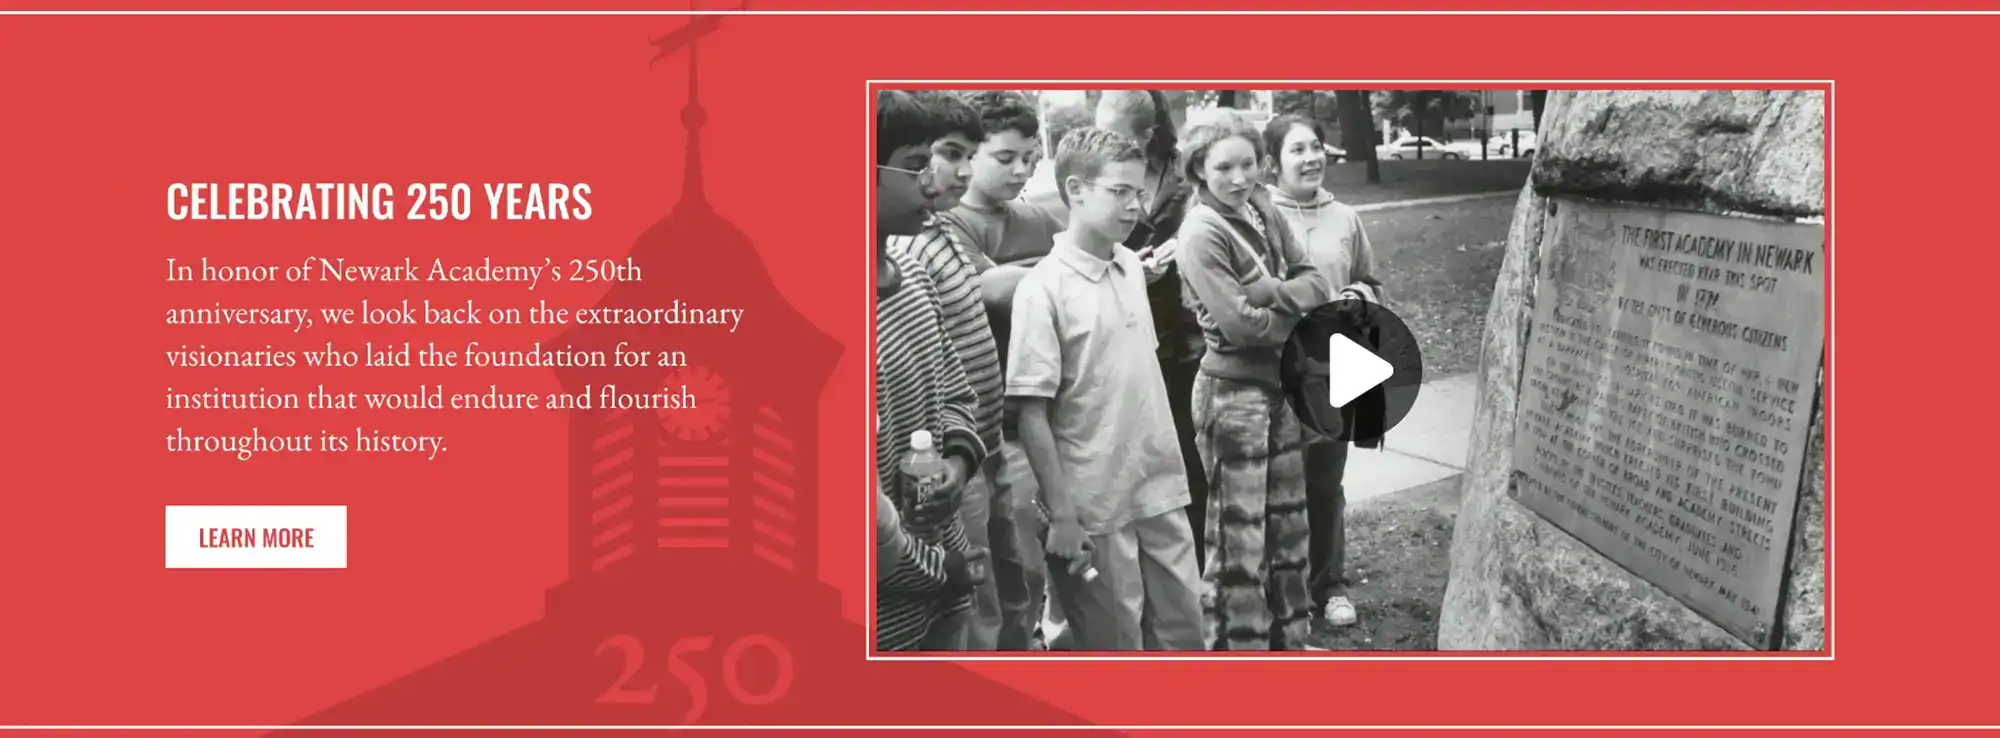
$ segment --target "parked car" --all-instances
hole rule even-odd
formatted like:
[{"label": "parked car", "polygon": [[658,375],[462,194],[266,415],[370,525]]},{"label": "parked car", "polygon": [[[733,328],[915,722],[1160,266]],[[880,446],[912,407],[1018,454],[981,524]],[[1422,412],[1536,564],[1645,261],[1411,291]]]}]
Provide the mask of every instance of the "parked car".
[{"label": "parked car", "polygon": [[1529,130],[1518,131],[1518,137],[1520,148],[1518,154],[1511,150],[1515,140],[1515,133],[1504,133],[1491,137],[1488,143],[1489,149],[1495,156],[1506,157],[1517,156],[1530,159],[1536,151],[1537,133]]},{"label": "parked car", "polygon": [[1328,163],[1338,163],[1347,160],[1347,153],[1344,149],[1328,144],[1323,144]]},{"label": "parked car", "polygon": [[1479,154],[1477,144],[1468,147],[1465,143],[1444,144],[1429,137],[1407,136],[1377,148],[1377,159],[1417,159],[1421,150],[1423,158],[1456,159],[1476,158]]}]

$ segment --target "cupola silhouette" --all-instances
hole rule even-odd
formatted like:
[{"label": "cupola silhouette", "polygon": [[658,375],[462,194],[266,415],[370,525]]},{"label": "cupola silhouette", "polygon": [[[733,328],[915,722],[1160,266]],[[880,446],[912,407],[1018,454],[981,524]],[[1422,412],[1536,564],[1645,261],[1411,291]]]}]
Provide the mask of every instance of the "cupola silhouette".
[{"label": "cupola silhouette", "polygon": [[[558,369],[559,381],[571,394],[611,384],[637,393],[684,386],[697,398],[692,411],[571,411],[568,439],[568,577],[548,592],[544,617],[305,718],[300,725],[462,725],[955,723],[1078,724],[1080,719],[951,663],[866,663],[868,633],[840,615],[840,591],[819,580],[818,553],[818,402],[843,349],[783,300],[747,238],[711,208],[703,184],[697,40],[716,29],[721,16],[707,15],[654,42],[658,60],[685,48],[689,60],[684,179],[680,203],[636,240],[631,252],[646,278],[613,286],[599,306],[647,308],[682,305],[745,309],[739,332],[700,326],[571,327],[554,342],[588,350],[684,350],[687,366]],[[528,491],[495,491],[496,505]],[[852,504],[867,504],[858,479]]]}]

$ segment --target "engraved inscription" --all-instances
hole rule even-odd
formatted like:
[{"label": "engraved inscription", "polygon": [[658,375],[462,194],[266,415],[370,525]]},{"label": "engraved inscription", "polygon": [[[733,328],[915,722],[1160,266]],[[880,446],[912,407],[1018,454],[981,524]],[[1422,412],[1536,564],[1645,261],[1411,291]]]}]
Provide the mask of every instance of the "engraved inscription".
[{"label": "engraved inscription", "polygon": [[1792,522],[1824,335],[1824,261],[1820,226],[1564,200],[1544,256],[1517,420],[1515,463],[1520,502],[1754,646],[1769,647]]}]

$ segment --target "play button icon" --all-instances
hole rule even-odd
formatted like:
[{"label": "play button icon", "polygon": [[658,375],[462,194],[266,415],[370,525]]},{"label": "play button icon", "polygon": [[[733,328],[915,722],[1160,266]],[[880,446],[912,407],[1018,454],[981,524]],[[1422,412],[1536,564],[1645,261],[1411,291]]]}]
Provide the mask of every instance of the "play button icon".
[{"label": "play button icon", "polygon": [[[1394,367],[1347,336],[1336,332],[1328,340],[1326,364],[1329,368],[1327,399],[1332,407],[1341,408],[1393,377]],[[1331,367],[1340,367],[1340,371],[1331,371]]]},{"label": "play button icon", "polygon": [[1411,412],[1424,377],[1418,341],[1406,324],[1387,307],[1349,294],[1312,311],[1293,330],[1282,353],[1281,377],[1288,403],[1301,422],[1317,434],[1368,447],[1379,447],[1381,438]]}]

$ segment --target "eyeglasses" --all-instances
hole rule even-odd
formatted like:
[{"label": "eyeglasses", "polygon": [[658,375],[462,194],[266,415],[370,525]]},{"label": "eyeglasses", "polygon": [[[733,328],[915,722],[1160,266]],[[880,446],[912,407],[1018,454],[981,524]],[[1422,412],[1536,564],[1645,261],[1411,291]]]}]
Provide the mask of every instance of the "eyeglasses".
[{"label": "eyeglasses", "polygon": [[1143,205],[1151,199],[1146,197],[1147,192],[1143,189],[1120,186],[1106,186],[1100,183],[1093,181],[1087,183],[1093,188],[1109,192],[1120,207],[1128,205],[1137,200]]},{"label": "eyeglasses", "polygon": [[935,165],[928,165],[920,170],[912,170],[896,167],[884,165],[878,165],[878,170],[885,170],[913,176],[921,183],[928,183],[932,178],[935,173]]}]

